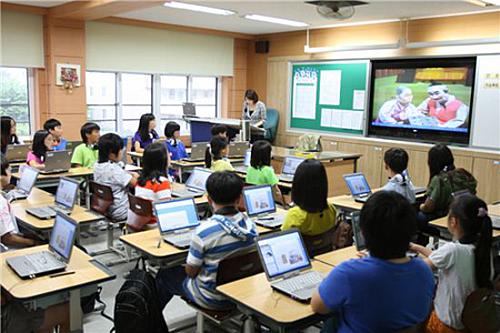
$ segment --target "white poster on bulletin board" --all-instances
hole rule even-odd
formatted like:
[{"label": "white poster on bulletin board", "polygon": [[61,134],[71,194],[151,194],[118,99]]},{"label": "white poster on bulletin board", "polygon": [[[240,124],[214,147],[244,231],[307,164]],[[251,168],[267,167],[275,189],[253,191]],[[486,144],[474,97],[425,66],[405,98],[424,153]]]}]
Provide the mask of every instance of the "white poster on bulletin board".
[{"label": "white poster on bulletin board", "polygon": [[293,118],[309,119],[316,120],[316,104],[317,92],[318,76],[316,71],[305,69],[295,72],[293,91]]}]

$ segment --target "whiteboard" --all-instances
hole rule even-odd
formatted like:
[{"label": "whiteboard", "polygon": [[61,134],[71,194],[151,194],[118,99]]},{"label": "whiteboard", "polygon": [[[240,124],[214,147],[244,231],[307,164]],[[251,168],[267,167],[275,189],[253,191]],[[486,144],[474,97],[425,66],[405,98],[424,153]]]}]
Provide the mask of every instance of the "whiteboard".
[{"label": "whiteboard", "polygon": [[485,55],[477,57],[475,94],[473,112],[474,114],[472,126],[472,146],[488,148],[500,149],[500,55]]}]

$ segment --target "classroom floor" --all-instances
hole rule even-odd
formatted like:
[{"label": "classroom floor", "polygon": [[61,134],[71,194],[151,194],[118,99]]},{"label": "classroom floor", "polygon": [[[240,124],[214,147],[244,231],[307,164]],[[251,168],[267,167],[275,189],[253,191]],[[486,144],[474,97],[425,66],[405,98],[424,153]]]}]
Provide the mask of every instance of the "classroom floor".
[{"label": "classroom floor", "polygon": [[[196,312],[182,300],[178,297],[174,297],[164,310],[163,313],[170,331],[174,331],[182,333],[194,333],[196,330]],[[109,267],[116,275],[116,279],[102,284],[102,288],[101,298],[106,305],[105,313],[113,318],[113,313],[115,297],[125,280],[124,275],[135,267],[136,261],[114,265]],[[100,312],[94,312],[83,317],[84,333],[103,333],[108,332],[113,328],[113,323],[107,319],[101,316]],[[104,249],[106,245],[105,232],[100,232],[96,237],[81,238],[81,245],[85,247],[88,252],[92,252]],[[108,263],[117,259],[117,255],[113,254],[105,254],[94,257],[104,263]],[[205,319],[206,332],[226,332],[210,324],[209,321]],[[318,328],[313,327],[301,332],[316,333],[320,331]],[[115,230],[115,239],[119,238],[119,231]]]}]

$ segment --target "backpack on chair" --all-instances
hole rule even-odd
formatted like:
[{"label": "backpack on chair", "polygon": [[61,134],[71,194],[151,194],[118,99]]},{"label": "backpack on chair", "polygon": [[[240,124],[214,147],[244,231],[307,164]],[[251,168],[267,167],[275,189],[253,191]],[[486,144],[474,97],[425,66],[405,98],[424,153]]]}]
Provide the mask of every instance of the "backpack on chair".
[{"label": "backpack on chair", "polygon": [[[136,266],[132,271],[120,289],[115,299],[114,317],[114,321],[116,333],[140,333],[144,332],[153,333],[163,333],[168,332],[168,328],[162,314],[159,303],[155,280],[145,269],[144,259],[140,259],[139,259]],[[143,269],[139,269],[139,262],[142,260],[143,264]]]},{"label": "backpack on chair", "polygon": [[467,298],[462,314],[462,322],[470,333],[498,333],[500,330],[500,320],[497,315],[496,311],[495,296],[495,291],[487,288],[481,288],[472,292]]},{"label": "backpack on chair", "polygon": [[333,236],[333,250],[338,249],[350,246],[353,244],[353,233],[352,224],[347,221],[344,214],[339,214],[337,221],[334,227]]}]

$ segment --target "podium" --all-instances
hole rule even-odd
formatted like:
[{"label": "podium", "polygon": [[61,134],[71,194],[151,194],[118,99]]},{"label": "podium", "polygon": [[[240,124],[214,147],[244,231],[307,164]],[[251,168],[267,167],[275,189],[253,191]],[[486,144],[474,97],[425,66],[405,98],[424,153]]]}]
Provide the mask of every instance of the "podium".
[{"label": "podium", "polygon": [[184,120],[190,124],[191,134],[191,142],[209,142],[211,139],[211,128],[217,124],[221,124],[238,131],[239,137],[239,141],[249,141],[252,133],[257,134],[265,134],[265,129],[257,127],[251,125],[249,120],[222,118],[206,118],[188,117],[184,117]]}]

